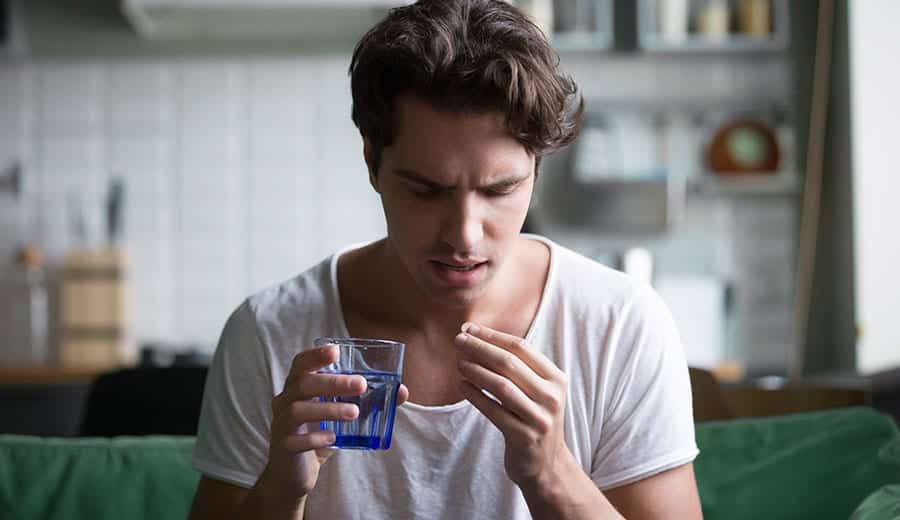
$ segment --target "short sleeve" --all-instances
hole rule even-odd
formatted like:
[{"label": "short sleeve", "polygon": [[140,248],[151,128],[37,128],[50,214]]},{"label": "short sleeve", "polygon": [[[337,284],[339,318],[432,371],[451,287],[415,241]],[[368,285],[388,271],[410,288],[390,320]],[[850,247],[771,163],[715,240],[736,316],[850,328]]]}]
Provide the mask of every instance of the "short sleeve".
[{"label": "short sleeve", "polygon": [[674,321],[664,302],[650,286],[642,285],[618,311],[607,349],[607,359],[604,365],[606,388],[598,402],[602,407],[600,433],[593,449],[591,478],[601,490],[635,482],[692,461],[698,453],[694,432],[691,390],[687,363]]},{"label": "short sleeve", "polygon": [[211,363],[205,386],[196,442],[192,461],[195,469],[206,476],[248,488],[253,486],[267,463],[271,415],[272,386],[267,356],[259,339],[255,319],[249,303],[245,302],[229,318],[224,328]]}]

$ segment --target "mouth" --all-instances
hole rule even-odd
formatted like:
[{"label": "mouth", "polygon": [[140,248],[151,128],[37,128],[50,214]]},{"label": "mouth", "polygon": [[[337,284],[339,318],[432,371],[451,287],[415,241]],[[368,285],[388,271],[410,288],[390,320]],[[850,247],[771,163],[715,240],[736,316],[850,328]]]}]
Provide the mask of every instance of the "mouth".
[{"label": "mouth", "polygon": [[464,264],[449,263],[438,261],[433,261],[441,267],[455,271],[460,272],[467,272],[476,269],[482,265],[486,264],[487,262],[468,263]]},{"label": "mouth", "polygon": [[447,286],[459,288],[471,287],[479,283],[485,275],[489,261],[475,262],[468,262],[462,263],[458,262],[431,260],[430,263],[433,272],[440,281]]}]

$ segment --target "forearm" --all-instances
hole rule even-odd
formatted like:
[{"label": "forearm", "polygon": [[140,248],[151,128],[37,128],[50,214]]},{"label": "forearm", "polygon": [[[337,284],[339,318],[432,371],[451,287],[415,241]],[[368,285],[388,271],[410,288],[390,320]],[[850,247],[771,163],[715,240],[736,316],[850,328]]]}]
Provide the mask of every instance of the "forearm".
[{"label": "forearm", "polygon": [[297,499],[286,499],[278,496],[272,492],[272,487],[266,485],[265,477],[261,477],[242,502],[232,518],[236,520],[267,518],[265,519],[303,520],[306,501],[306,496]]},{"label": "forearm", "polygon": [[577,520],[622,519],[623,517],[596,486],[573,458],[569,457],[553,473],[542,480],[520,486],[534,520],[554,519]]}]

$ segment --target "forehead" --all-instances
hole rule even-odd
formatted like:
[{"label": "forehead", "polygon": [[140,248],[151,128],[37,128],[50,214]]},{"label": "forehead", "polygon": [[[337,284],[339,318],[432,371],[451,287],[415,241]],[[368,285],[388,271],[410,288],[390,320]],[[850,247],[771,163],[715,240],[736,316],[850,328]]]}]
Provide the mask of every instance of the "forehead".
[{"label": "forehead", "polygon": [[429,134],[451,133],[457,131],[465,131],[491,134],[500,137],[510,137],[504,123],[504,115],[498,111],[484,110],[454,110],[439,108],[412,95],[402,95],[397,98],[395,105],[395,139],[418,135],[415,131],[427,129]]},{"label": "forehead", "polygon": [[457,112],[438,109],[427,103],[411,96],[402,96],[397,99],[395,117],[395,133],[392,145],[384,150],[399,162],[411,162],[433,170],[437,163],[442,169],[467,168],[474,164],[485,166],[495,165],[499,168],[520,169],[533,162],[533,158],[522,144],[512,137],[506,127],[503,113],[487,111],[474,111]]}]

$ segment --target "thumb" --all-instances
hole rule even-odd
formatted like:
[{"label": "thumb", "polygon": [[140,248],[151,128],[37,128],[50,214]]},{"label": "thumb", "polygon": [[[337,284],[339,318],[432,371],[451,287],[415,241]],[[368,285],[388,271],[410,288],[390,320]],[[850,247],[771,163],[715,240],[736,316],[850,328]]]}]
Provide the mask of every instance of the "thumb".
[{"label": "thumb", "polygon": [[398,393],[397,404],[398,406],[404,403],[408,400],[409,396],[409,390],[405,385],[401,384]]},{"label": "thumb", "polygon": [[327,461],[337,450],[329,448],[320,448],[315,450],[315,453],[318,460],[320,466],[325,464]]}]

